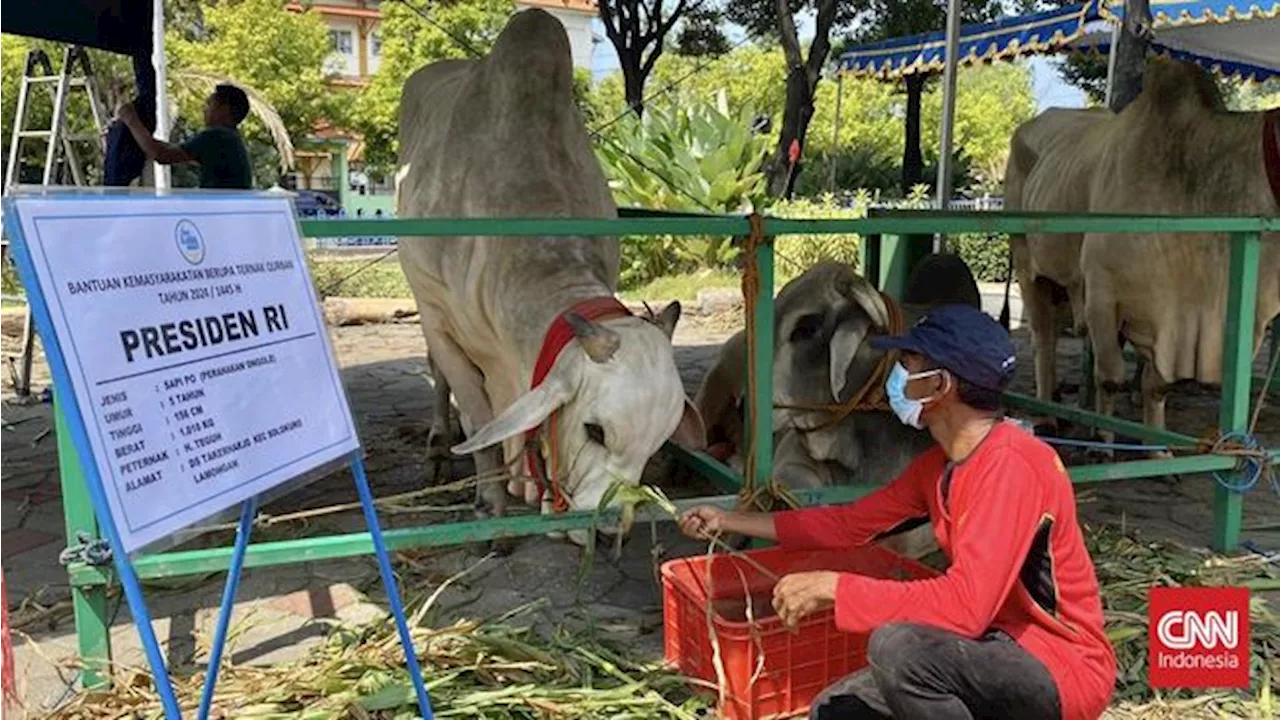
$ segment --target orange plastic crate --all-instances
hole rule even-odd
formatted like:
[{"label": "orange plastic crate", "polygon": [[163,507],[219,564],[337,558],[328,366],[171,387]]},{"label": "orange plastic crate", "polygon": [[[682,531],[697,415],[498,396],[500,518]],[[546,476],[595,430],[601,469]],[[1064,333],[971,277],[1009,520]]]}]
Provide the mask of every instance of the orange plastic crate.
[{"label": "orange plastic crate", "polygon": [[[687,676],[717,683],[710,632],[712,626],[718,642],[725,675],[725,705],[719,709],[724,717],[734,720],[757,720],[803,716],[815,696],[830,683],[865,666],[867,635],[838,632],[831,609],[805,618],[793,632],[775,615],[771,603],[774,582],[741,558],[717,553],[710,558],[710,580],[707,575],[708,556],[697,556],[667,561],[661,568],[664,598],[664,652],[666,661]],[[744,553],[776,575],[817,570],[854,572],[876,578],[904,580],[935,577],[936,571],[876,545],[870,545],[850,551],[799,551],[773,547]],[[755,627],[746,621],[746,596],[751,597]],[[707,618],[708,597],[712,607],[712,619]],[[764,666],[755,674],[762,657]]]}]

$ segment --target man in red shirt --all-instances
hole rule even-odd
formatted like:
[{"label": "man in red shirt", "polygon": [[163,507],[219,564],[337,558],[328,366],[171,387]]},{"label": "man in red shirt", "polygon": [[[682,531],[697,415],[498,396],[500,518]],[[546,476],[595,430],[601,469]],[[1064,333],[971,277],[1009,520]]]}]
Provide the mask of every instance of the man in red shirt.
[{"label": "man in red shirt", "polygon": [[1104,632],[1099,585],[1078,524],[1073,488],[1055,450],[1001,416],[1000,394],[1013,375],[1014,350],[1007,333],[989,316],[966,304],[935,307],[904,336],[874,338],[873,347],[902,353],[885,387],[892,407],[903,423],[928,429],[939,444],[919,455],[892,483],[846,506],[806,508],[769,514],[732,512],[709,506],[693,507],[680,518],[682,531],[697,538],[727,532],[777,541],[786,548],[853,548],[928,520],[951,564],[943,576],[925,580],[894,581],[836,572],[793,573],[782,578],[775,588],[773,606],[788,624],[818,610],[833,606],[837,627],[846,632],[870,633],[867,668],[829,686],[811,704],[814,719],[857,718],[982,718],[1094,720],[1106,709],[1114,686],[1117,661]]}]

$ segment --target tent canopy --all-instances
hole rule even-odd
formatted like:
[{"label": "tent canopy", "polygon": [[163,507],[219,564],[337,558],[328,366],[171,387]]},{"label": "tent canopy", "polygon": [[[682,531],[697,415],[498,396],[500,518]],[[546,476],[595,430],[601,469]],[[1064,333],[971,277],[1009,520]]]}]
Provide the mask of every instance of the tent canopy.
[{"label": "tent canopy", "polygon": [[0,18],[0,32],[10,34],[73,44],[128,55],[150,55],[152,50],[152,0],[5,0],[7,11]]},{"label": "tent canopy", "polygon": [[[1152,51],[1192,61],[1220,74],[1262,81],[1280,74],[1280,0],[1254,0],[1248,5],[1230,0],[1150,0],[1154,35]],[[1114,24],[1124,18],[1123,0],[1094,0],[1049,11],[961,27],[958,56],[960,64],[1006,60],[1028,55],[1094,51],[1103,54],[1109,53]],[[930,73],[944,69],[946,60],[946,34],[940,31],[860,45],[839,56],[839,71],[856,75],[895,78],[914,73]]]}]

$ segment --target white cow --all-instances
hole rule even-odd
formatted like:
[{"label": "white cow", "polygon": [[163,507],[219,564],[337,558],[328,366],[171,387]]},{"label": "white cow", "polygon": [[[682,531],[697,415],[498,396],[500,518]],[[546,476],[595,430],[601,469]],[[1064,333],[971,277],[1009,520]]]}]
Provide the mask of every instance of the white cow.
[{"label": "white cow", "polygon": [[[1276,112],[1228,112],[1210,76],[1195,64],[1155,58],[1147,66],[1141,94],[1121,112],[1042,116],[1018,131],[1010,157],[1013,209],[1142,214],[1276,216],[1280,211],[1280,188],[1270,183],[1266,167],[1280,165],[1280,157],[1266,157],[1265,147],[1276,147]],[[1052,391],[1052,337],[1057,333],[1052,316],[1036,308],[1046,297],[1037,286],[1045,280],[1066,288],[1079,321],[1082,313],[1094,350],[1098,411],[1113,415],[1115,394],[1123,388],[1125,366],[1120,338],[1127,339],[1146,362],[1141,379],[1145,424],[1163,428],[1165,397],[1172,383],[1189,380],[1209,384],[1220,383],[1228,282],[1229,244],[1223,234],[1138,234],[1090,233],[1075,240],[1029,235],[1026,242],[1011,242],[1020,285],[1028,302],[1037,358],[1037,387],[1042,398]],[[1259,265],[1258,294],[1253,332],[1255,354],[1269,322],[1280,310],[1280,233],[1265,233]]]},{"label": "white cow", "polygon": [[[438,449],[450,445],[449,394],[455,395],[467,441],[451,448],[458,454],[474,454],[479,478],[503,478],[480,484],[477,500],[499,516],[505,513],[506,490],[535,502],[538,494],[525,462],[545,463],[571,509],[594,509],[615,479],[637,482],[648,459],[670,438],[695,448],[703,446],[703,426],[682,388],[669,341],[681,309],[675,302],[653,321],[631,315],[614,301],[621,252],[617,238],[575,237],[401,238],[399,258],[418,305],[437,387],[431,445]],[[485,59],[441,61],[418,70],[406,81],[400,111],[397,210],[400,217],[615,218],[617,210],[574,101],[570,44],[561,23],[545,11],[531,10],[515,14]],[[536,429],[549,452],[525,456],[525,434]],[[545,381],[531,386],[538,358],[550,363]],[[541,499],[544,513],[552,509],[553,484]]]},{"label": "white cow", "polygon": [[[1089,207],[1089,190],[1100,149],[1098,137],[1112,113],[1104,108],[1083,110],[1052,108],[1019,126],[1012,137],[1005,182],[1005,209],[1012,211],[1036,211],[1083,214]],[[1010,235],[1009,242],[1013,271],[1007,283],[1017,279],[1031,331],[1037,398],[1043,401],[1057,400],[1056,347],[1063,321],[1068,315],[1078,333],[1084,329],[1084,277],[1079,263],[1084,233],[1054,234],[1031,232]],[[1037,418],[1036,425],[1054,426],[1056,422],[1051,418]],[[1006,288],[1006,318],[1008,310],[1008,297]]]}]

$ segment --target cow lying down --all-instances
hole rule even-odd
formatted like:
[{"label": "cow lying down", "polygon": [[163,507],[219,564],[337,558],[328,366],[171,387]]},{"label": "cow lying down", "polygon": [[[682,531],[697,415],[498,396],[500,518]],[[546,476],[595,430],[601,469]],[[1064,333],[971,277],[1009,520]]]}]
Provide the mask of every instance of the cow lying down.
[{"label": "cow lying down", "polygon": [[[884,353],[871,348],[868,337],[889,331],[891,308],[880,293],[849,265],[827,262],[816,265],[784,286],[775,300],[774,401],[774,477],[789,488],[820,488],[852,482],[883,484],[895,477],[912,459],[934,442],[928,432],[903,425],[890,410],[854,411],[832,425],[830,411],[775,407],[780,406],[829,406],[846,402],[871,382],[883,383],[883,377],[873,377]],[[710,369],[695,399],[713,453],[741,473],[746,375],[746,332],[740,332],[727,341],[716,364]],[[936,254],[923,259],[911,275],[902,307],[907,327],[932,306],[958,302],[981,307],[977,284],[963,260],[952,254]],[[937,549],[928,523],[885,539],[882,544],[917,559]]]}]

